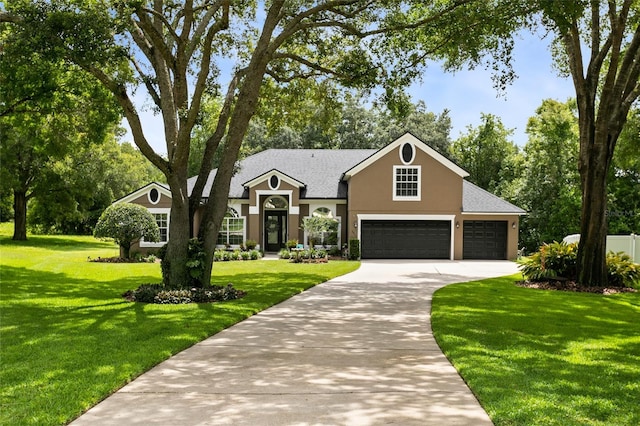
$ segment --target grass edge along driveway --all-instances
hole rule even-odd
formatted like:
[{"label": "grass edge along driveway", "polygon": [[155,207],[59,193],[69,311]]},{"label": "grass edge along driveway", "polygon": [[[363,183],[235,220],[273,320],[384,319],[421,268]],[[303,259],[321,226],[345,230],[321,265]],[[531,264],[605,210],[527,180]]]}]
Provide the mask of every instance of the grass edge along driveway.
[{"label": "grass edge along driveway", "polygon": [[432,325],[437,342],[471,388],[496,425],[640,425],[640,293],[602,295],[539,290],[516,287],[513,282],[522,277],[515,276],[451,285],[437,291],[433,296]]},{"label": "grass edge along driveway", "polygon": [[216,304],[150,305],[127,302],[120,297],[122,293],[143,283],[160,281],[160,264],[119,264],[89,263],[86,258],[107,257],[117,255],[117,247],[90,237],[33,236],[26,242],[11,242],[9,232],[0,232],[0,384],[0,425],[65,424],[136,377],[174,354],[254,314],[324,281],[357,269],[358,262],[330,262],[326,264],[291,264],[285,261],[224,262],[214,264],[214,283],[224,285],[230,282],[249,293],[244,299]]}]

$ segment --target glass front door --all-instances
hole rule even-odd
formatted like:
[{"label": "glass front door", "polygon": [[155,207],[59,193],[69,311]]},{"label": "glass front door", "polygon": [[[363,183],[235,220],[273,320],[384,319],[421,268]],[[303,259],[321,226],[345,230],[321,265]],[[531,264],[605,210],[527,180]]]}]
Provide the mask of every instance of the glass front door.
[{"label": "glass front door", "polygon": [[283,248],[285,244],[287,236],[287,211],[265,211],[265,232],[266,252],[276,252]]}]

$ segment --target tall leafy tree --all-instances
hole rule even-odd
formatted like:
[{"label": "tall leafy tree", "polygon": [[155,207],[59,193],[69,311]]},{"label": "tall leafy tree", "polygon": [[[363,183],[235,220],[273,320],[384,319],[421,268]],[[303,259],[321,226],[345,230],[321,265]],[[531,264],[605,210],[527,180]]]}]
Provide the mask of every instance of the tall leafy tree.
[{"label": "tall leafy tree", "polygon": [[28,219],[29,226],[50,233],[79,234],[87,234],[91,233],[101,213],[115,200],[152,181],[163,181],[164,177],[136,148],[127,143],[120,144],[116,140],[116,135],[111,131],[101,143],[85,147],[81,147],[67,154],[64,158],[53,161],[44,173],[46,184],[38,191],[38,195],[30,203]]},{"label": "tall leafy tree", "polygon": [[[226,209],[227,196],[235,162],[251,118],[256,113],[266,81],[280,86],[299,80],[319,82],[330,79],[347,86],[369,88],[382,79],[393,82],[386,91],[388,100],[393,100],[392,86],[401,87],[414,75],[410,68],[398,67],[395,72],[386,71],[386,64],[399,64],[379,55],[390,51],[379,35],[393,31],[434,24],[449,19],[452,12],[472,1],[432,2],[417,15],[406,11],[425,2],[404,1],[374,2],[359,0],[244,2],[188,0],[182,3],[161,0],[129,2],[87,2],[37,2],[15,1],[9,14],[0,15],[0,21],[10,21],[32,30],[34,46],[63,53],[71,61],[94,75],[118,99],[131,128],[134,141],[144,155],[164,173],[172,194],[172,205],[170,227],[171,238],[165,259],[169,273],[165,280],[170,286],[188,282],[187,262],[191,220],[204,194],[208,200],[199,232],[207,254],[205,280],[209,280],[218,230]],[[203,96],[207,93],[223,98],[215,130],[207,140],[198,176],[189,199],[187,193],[188,161],[193,128],[198,121]],[[162,115],[166,141],[166,158],[154,151],[146,138],[136,106],[131,97],[130,76],[146,88],[152,101]],[[202,194],[216,152],[220,146],[223,152],[211,193]],[[232,73],[226,81],[220,72],[223,62],[234,61]]]},{"label": "tall leafy tree", "polygon": [[511,175],[516,171],[512,166],[512,162],[516,161],[518,153],[518,148],[510,139],[513,131],[505,128],[499,118],[490,114],[482,114],[481,119],[482,123],[476,128],[469,126],[466,133],[452,143],[450,150],[450,154],[457,163],[471,175],[467,179],[486,190],[496,194],[501,182],[513,180],[516,176]]},{"label": "tall leafy tree", "polygon": [[[437,26],[422,26],[414,32],[404,33],[392,41],[406,49],[404,55],[399,51],[396,60],[403,60],[418,73],[420,66],[433,50],[433,40],[441,40],[441,45],[437,52],[444,58],[446,68],[455,69],[465,65],[485,65],[496,70],[495,83],[498,88],[505,88],[515,75],[511,66],[514,34],[525,28],[538,28],[541,24],[556,40],[553,50],[559,68],[571,76],[575,87],[579,122],[580,143],[578,168],[580,172],[582,201],[580,230],[581,236],[578,252],[578,281],[585,285],[605,285],[607,281],[605,250],[607,230],[606,221],[607,177],[617,142],[626,122],[629,110],[640,95],[640,3],[636,0],[528,0],[512,0],[501,2],[486,2],[485,6],[474,2],[473,7],[456,9],[456,18]],[[411,13],[421,13],[421,7],[415,7]],[[470,27],[460,22],[471,22]]]},{"label": "tall leafy tree", "polygon": [[608,204],[607,215],[609,234],[619,234],[640,233],[640,154],[640,108],[635,108],[630,113],[627,124],[621,134],[618,143],[612,162],[608,178]]},{"label": "tall leafy tree", "polygon": [[54,163],[69,153],[91,144],[100,142],[105,134],[120,118],[111,94],[92,78],[77,67],[68,65],[60,58],[49,52],[38,52],[31,49],[31,33],[27,28],[13,27],[0,29],[0,131],[0,156],[2,163],[0,178],[2,191],[12,191],[14,212],[14,240],[26,240],[28,201],[49,191],[49,177],[54,171]]},{"label": "tall leafy tree", "polygon": [[522,242],[529,251],[537,250],[542,243],[562,240],[566,235],[579,232],[580,222],[580,181],[577,167],[579,135],[575,101],[564,103],[546,98],[536,111],[536,115],[530,118],[527,125],[528,142],[524,148],[524,167],[521,186],[516,196],[516,202],[529,213],[523,217],[520,229]]},{"label": "tall leafy tree", "polygon": [[560,54],[566,62],[576,90],[580,138],[579,163],[582,197],[580,240],[578,251],[578,279],[580,283],[602,285],[607,284],[606,251],[607,220],[607,175],[611,165],[617,142],[627,120],[629,111],[640,95],[640,3],[636,0],[607,1],[597,0],[574,2],[569,0],[556,2],[539,1],[539,6],[543,16],[543,24],[556,34]]}]

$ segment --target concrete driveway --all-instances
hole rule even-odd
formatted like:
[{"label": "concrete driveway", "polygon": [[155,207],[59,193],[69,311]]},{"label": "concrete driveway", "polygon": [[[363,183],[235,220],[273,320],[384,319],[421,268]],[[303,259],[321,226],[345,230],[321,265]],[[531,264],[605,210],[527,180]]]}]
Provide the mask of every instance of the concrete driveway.
[{"label": "concrete driveway", "polygon": [[491,421],[467,386],[441,352],[432,335],[430,321],[431,298],[434,291],[448,284],[515,273],[518,269],[514,263],[505,261],[363,261],[359,270],[320,285],[244,321],[178,354],[144,374],[81,416],[73,425],[344,425],[491,425]]}]

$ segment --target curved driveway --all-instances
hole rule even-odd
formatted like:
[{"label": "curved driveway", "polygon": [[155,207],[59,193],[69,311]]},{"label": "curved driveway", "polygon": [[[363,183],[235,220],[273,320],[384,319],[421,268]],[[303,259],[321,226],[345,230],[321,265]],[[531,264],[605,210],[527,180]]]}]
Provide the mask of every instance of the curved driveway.
[{"label": "curved driveway", "polygon": [[334,425],[492,425],[490,420],[462,379],[440,351],[431,333],[430,316],[431,297],[435,290],[451,283],[517,273],[516,264],[505,261],[363,261],[360,270],[322,284],[258,314],[178,354],[144,374],[84,414],[73,425]]}]

